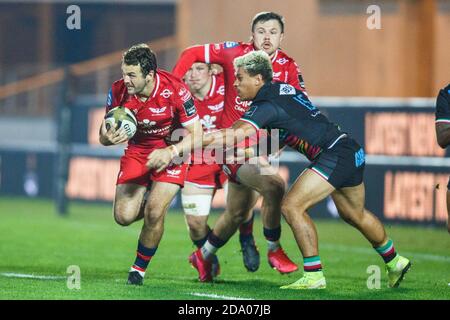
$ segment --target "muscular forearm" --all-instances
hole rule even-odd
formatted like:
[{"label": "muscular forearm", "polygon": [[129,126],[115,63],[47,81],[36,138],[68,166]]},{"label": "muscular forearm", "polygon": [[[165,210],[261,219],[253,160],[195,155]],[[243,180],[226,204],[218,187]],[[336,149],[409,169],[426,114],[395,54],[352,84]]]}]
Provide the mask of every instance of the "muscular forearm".
[{"label": "muscular forearm", "polygon": [[201,127],[201,125],[198,130],[195,132],[187,134],[181,141],[171,146],[174,153],[178,156],[187,154],[197,149],[201,149],[202,147],[203,135],[203,131]]},{"label": "muscular forearm", "polygon": [[205,147],[214,148],[218,148],[223,147],[224,149],[232,147],[240,143],[245,140],[245,138],[249,137],[243,130],[221,129],[221,130],[210,133],[204,135],[204,138],[202,142],[204,148]]}]

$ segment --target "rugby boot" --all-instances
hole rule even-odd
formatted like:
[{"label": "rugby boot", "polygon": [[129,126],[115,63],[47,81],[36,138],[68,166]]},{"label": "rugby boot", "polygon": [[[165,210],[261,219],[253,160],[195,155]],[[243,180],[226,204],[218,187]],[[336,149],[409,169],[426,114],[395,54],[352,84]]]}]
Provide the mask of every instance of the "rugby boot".
[{"label": "rugby boot", "polygon": [[394,288],[398,287],[400,283],[403,279],[405,275],[409,270],[411,266],[411,265],[410,261],[406,258],[399,255],[397,255],[397,257],[393,259],[393,260],[386,264],[386,271],[388,278],[388,284],[390,288]]},{"label": "rugby boot", "polygon": [[305,272],[302,278],[291,284],[280,287],[280,289],[306,290],[311,289],[325,289],[326,287],[326,281],[322,271],[319,271],[315,272]]},{"label": "rugby boot", "polygon": [[241,250],[243,255],[243,259],[244,265],[247,270],[251,272],[255,272],[259,268],[260,262],[260,255],[255,243],[253,236],[252,234],[250,237],[246,237],[245,239],[240,239]]},{"label": "rugby boot", "polygon": [[208,261],[202,257],[201,249],[198,249],[194,252],[193,252],[189,258],[189,263],[198,271],[199,277],[199,281],[202,282],[210,282],[213,280],[212,271],[212,262]]},{"label": "rugby boot", "polygon": [[292,262],[281,247],[274,251],[268,251],[268,261],[270,266],[282,274],[287,274],[298,270],[298,266],[293,262]]},{"label": "rugby boot", "polygon": [[139,272],[135,271],[130,271],[128,277],[127,285],[136,285],[140,286],[143,285],[143,278],[140,274]]}]

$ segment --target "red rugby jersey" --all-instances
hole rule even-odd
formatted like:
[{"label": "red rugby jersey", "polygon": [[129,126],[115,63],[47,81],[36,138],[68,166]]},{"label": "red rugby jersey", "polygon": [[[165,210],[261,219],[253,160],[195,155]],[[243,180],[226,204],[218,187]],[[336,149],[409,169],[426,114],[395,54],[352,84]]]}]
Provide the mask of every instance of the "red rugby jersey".
[{"label": "red rugby jersey", "polygon": [[164,138],[169,138],[171,134],[176,128],[181,128],[199,119],[192,96],[187,86],[178,78],[166,71],[157,68],[154,89],[150,96],[145,102],[135,95],[128,95],[123,79],[114,82],[109,92],[106,109],[106,112],[117,106],[123,106],[131,110],[134,114],[138,122],[136,134],[128,141],[128,147],[139,148],[151,148],[165,146]]},{"label": "red rugby jersey", "polygon": [[[224,71],[225,91],[225,105],[220,124],[220,128],[228,128],[246,112],[251,102],[244,102],[240,100],[233,85],[235,78],[235,72],[233,62],[235,58],[254,50],[253,43],[229,42],[223,42],[225,43],[198,45],[185,49],[173,70],[173,74],[181,78],[189,69],[193,63],[198,62],[213,63],[221,65]],[[272,58],[273,76],[273,81],[285,82],[290,84],[300,90],[305,90],[300,69],[293,59],[280,50],[277,50]]]},{"label": "red rugby jersey", "polygon": [[224,96],[225,92],[224,83],[224,77],[222,72],[220,74],[212,76],[212,80],[211,87],[208,93],[203,100],[198,99],[194,97],[195,104],[197,112],[200,118],[200,121],[205,132],[209,132],[217,130],[224,108]]}]

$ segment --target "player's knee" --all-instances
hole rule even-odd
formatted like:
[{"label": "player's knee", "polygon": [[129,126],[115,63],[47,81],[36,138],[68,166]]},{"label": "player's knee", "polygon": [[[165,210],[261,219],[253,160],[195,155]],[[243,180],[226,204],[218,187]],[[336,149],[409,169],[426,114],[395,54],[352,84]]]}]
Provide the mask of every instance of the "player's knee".
[{"label": "player's knee", "polygon": [[165,208],[157,205],[150,205],[145,208],[144,223],[146,227],[152,228],[157,226],[163,223],[164,218],[164,214],[166,210]]},{"label": "player's knee", "polygon": [[133,223],[138,215],[139,212],[137,207],[134,206],[129,203],[127,204],[122,203],[124,202],[117,201],[114,205],[113,212],[116,223],[122,226],[127,226]]},{"label": "player's knee", "polygon": [[301,215],[305,214],[306,212],[305,207],[301,205],[301,204],[294,200],[288,197],[284,198],[281,204],[281,210],[283,215],[285,219],[288,224],[292,224],[293,221]]},{"label": "player's knee", "polygon": [[189,229],[192,234],[195,235],[202,233],[206,228],[207,225],[205,221],[204,220],[196,219],[194,218],[196,217],[189,216],[185,216],[187,217],[186,221]]},{"label": "player's knee", "polygon": [[114,218],[117,224],[121,225],[122,226],[127,226],[133,223],[135,219],[134,218],[133,216],[125,214],[123,214],[115,212],[114,214]]},{"label": "player's knee", "polygon": [[235,208],[232,210],[227,210],[234,225],[239,225],[246,221],[246,220],[248,213],[248,209],[244,208]]},{"label": "player's knee", "polygon": [[292,205],[288,202],[287,201],[283,201],[281,207],[281,212],[285,219],[288,224],[291,224],[292,219],[293,215],[294,211],[293,213]]},{"label": "player's knee", "polygon": [[282,198],[285,192],[285,184],[283,180],[281,178],[273,177],[272,179],[268,179],[264,184],[262,187],[262,191],[261,192],[263,196],[267,199]]}]

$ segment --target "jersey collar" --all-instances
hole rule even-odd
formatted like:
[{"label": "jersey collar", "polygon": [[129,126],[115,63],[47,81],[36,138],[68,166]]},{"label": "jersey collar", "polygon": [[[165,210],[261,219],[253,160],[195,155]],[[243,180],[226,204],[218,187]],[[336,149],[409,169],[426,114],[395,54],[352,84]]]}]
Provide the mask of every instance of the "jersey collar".
[{"label": "jersey collar", "polygon": [[271,60],[272,63],[274,63],[277,58],[279,51],[278,49],[277,49],[274,54],[274,55]]},{"label": "jersey collar", "polygon": [[216,76],[214,75],[212,75],[212,79],[211,86],[209,92],[207,96],[210,98],[213,96],[216,90]]},{"label": "jersey collar", "polygon": [[153,98],[155,97],[159,89],[160,83],[160,78],[158,73],[156,71],[156,83],[155,87],[153,91],[153,94],[150,96]]},{"label": "jersey collar", "polygon": [[268,82],[264,84],[260,89],[253,100],[252,101],[254,102],[260,100],[264,100],[265,97],[270,89],[270,88],[272,84],[271,82]]},{"label": "jersey collar", "polygon": [[158,91],[160,84],[160,78],[157,72],[156,74],[156,83],[152,93],[145,101],[142,101],[135,93],[134,98],[136,99],[140,102],[144,102],[145,103],[149,101],[149,100],[154,98],[156,95]]}]

